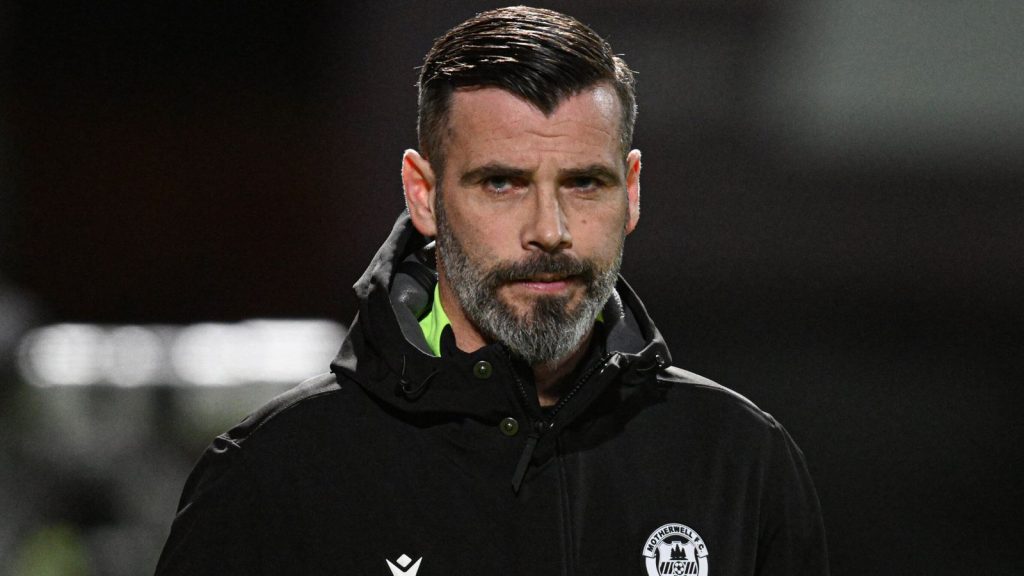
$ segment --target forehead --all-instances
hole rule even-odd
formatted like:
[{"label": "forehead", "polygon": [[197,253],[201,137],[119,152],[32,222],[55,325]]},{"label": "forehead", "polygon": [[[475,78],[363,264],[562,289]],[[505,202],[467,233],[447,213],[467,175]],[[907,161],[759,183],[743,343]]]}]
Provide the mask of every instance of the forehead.
[{"label": "forehead", "polygon": [[455,169],[496,161],[508,163],[528,168],[554,156],[566,163],[615,163],[620,153],[619,134],[621,111],[617,96],[611,86],[599,85],[580,92],[562,101],[556,109],[547,115],[527,101],[499,88],[460,89],[453,94],[449,120],[448,161]]}]

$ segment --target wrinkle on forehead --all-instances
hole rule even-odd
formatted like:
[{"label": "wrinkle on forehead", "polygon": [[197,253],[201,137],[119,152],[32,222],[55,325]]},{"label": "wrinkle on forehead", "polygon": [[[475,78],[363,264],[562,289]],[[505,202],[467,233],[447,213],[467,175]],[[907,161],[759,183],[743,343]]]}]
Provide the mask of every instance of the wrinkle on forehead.
[{"label": "wrinkle on forehead", "polygon": [[[562,102],[550,114],[546,114],[528,102],[506,91],[496,88],[481,88],[457,91],[454,95],[450,125],[450,144],[472,154],[492,146],[501,147],[509,143],[518,149],[527,148],[537,151],[581,152],[590,149],[608,147],[613,157],[618,154],[619,106],[617,95],[611,87],[599,85],[574,95]],[[524,134],[532,137],[523,140]]]}]

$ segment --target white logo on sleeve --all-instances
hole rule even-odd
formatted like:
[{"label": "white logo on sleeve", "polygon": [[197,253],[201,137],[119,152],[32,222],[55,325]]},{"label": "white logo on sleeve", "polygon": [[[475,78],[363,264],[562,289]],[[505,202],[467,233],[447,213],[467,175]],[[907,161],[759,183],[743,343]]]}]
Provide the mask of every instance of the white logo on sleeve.
[{"label": "white logo on sleeve", "polygon": [[647,576],[664,576],[685,575],[708,576],[708,550],[703,540],[694,530],[682,524],[671,523],[659,527],[649,536],[642,549]]},{"label": "white logo on sleeve", "polygon": [[393,576],[416,576],[422,559],[422,557],[413,562],[411,558],[405,554],[403,554],[396,560],[397,565],[389,559],[385,559],[390,569]]}]

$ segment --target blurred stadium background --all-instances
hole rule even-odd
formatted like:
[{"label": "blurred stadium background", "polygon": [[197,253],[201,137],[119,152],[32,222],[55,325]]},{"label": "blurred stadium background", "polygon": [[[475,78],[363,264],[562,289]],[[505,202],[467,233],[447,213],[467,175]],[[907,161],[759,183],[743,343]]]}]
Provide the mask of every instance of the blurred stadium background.
[{"label": "blurred stadium background", "polygon": [[[823,503],[835,574],[1022,574],[1021,386],[1024,382],[1024,4],[1013,0],[918,2],[888,0],[540,2],[573,14],[603,34],[640,75],[637,146],[644,151],[643,219],[628,243],[624,274],[641,294],[681,365],[736,389],[784,422],[807,456]],[[231,2],[141,3],[37,3],[0,0],[0,575],[138,575],[152,572],[187,473],[206,443],[258,405],[308,375],[324,371],[356,309],[350,289],[403,206],[398,175],[402,150],[415,145],[415,70],[436,35],[495,2],[356,2],[325,4]]]}]

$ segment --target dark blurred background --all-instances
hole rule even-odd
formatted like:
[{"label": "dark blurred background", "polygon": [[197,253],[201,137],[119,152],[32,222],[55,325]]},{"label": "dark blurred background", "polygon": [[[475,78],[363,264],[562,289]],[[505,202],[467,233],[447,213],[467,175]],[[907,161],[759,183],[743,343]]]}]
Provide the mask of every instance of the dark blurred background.
[{"label": "dark blurred background", "polygon": [[[629,238],[624,271],[664,333],[678,364],[734,388],[782,421],[805,452],[824,508],[834,574],[1024,574],[1018,522],[1022,509],[1020,389],[1024,372],[1024,5],[1014,0],[924,3],[889,0],[758,2],[697,0],[672,2],[540,2],[575,15],[606,37],[637,72],[640,110],[635,144],[644,151],[641,227]],[[190,466],[209,440],[288,385],[281,377],[174,374],[165,367],[139,374],[137,359],[170,355],[187,332],[195,349],[254,319],[350,321],[357,307],[350,289],[403,207],[399,177],[401,152],[415,145],[415,70],[435,36],[473,14],[501,2],[353,2],[333,4],[248,2],[118,3],[37,3],[0,0],[0,575],[151,573]],[[119,358],[122,377],[105,376],[90,362],[97,349]],[[47,373],[30,353],[55,349],[64,364]],[[317,340],[327,351],[336,347],[340,328]],[[330,352],[313,363],[325,371]],[[91,377],[68,369],[89,365]]]}]

